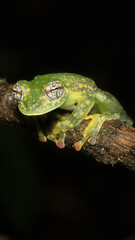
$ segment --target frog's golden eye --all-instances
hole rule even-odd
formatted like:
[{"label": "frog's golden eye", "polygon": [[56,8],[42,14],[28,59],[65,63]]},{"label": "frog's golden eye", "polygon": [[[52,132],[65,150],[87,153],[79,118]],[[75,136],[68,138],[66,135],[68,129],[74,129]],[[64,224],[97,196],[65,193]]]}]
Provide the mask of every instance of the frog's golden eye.
[{"label": "frog's golden eye", "polygon": [[23,97],[22,90],[22,89],[18,83],[17,83],[15,84],[14,84],[12,89],[14,96],[17,101],[21,101],[22,97]]},{"label": "frog's golden eye", "polygon": [[64,88],[61,83],[57,82],[52,82],[50,83],[49,83],[45,89],[45,95],[50,99],[54,100],[60,98],[64,93]]}]

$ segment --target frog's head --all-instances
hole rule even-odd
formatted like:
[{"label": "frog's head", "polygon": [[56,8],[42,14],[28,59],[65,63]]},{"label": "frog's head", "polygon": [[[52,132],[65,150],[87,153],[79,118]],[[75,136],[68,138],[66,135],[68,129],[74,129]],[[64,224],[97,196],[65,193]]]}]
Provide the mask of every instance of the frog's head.
[{"label": "frog's head", "polygon": [[18,108],[22,114],[31,116],[34,115],[39,115],[44,114],[53,110],[57,108],[62,105],[65,101],[67,96],[67,90],[60,81],[45,81],[47,82],[41,81],[37,81],[33,80],[33,81],[20,80],[13,86],[13,90],[15,98],[18,102]]}]

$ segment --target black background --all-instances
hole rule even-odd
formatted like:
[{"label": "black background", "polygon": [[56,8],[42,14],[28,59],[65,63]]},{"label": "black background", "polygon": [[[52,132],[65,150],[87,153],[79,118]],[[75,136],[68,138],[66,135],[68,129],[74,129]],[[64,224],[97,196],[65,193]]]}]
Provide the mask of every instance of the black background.
[{"label": "black background", "polygon": [[[67,148],[60,150],[56,148],[55,144],[48,141],[46,144],[40,143],[26,132],[19,129],[1,125],[0,130],[0,207],[0,233],[5,234],[14,239],[107,239],[125,239],[135,233],[135,173],[129,169],[119,165],[113,167],[104,165],[91,158]],[[70,2],[45,1],[41,0],[8,1],[0,2],[0,77],[6,78],[10,84],[22,79],[31,80],[35,75],[56,72],[72,72],[84,75],[93,79],[100,88],[109,92],[116,96],[131,117],[135,119],[134,102],[135,51],[134,6],[100,5],[93,6],[92,2],[80,2],[76,3]]]}]

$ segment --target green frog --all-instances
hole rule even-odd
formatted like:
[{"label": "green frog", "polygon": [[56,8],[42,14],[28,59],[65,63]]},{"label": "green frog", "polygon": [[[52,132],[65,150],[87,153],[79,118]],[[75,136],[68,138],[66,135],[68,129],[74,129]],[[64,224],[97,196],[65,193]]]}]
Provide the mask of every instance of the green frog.
[{"label": "green frog", "polygon": [[39,140],[46,142],[47,138],[52,141],[54,141],[59,148],[65,148],[65,140],[66,132],[71,129],[76,127],[83,121],[90,119],[90,121],[88,125],[82,133],[82,139],[75,143],[75,148],[78,152],[87,140],[92,146],[96,141],[97,136],[104,121],[114,119],[120,119],[127,122],[128,124],[132,125],[133,123],[132,119],[128,116],[123,108],[118,101],[113,95],[98,88],[93,80],[87,77],[82,76],[77,74],[69,73],[54,73],[50,74],[36,76],[32,81],[20,80],[13,86],[14,95],[18,103],[19,111],[23,114],[27,116],[35,116],[44,115],[58,108],[67,110],[72,112],[70,115],[65,117],[61,117],[50,134],[46,137],[42,132],[42,131],[38,124],[37,130],[38,129]]}]

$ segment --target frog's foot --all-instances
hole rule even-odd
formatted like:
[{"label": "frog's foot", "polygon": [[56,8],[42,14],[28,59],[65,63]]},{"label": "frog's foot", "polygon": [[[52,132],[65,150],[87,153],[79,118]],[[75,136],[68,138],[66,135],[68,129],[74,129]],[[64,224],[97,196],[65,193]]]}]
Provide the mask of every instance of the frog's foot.
[{"label": "frog's foot", "polygon": [[75,149],[76,151],[80,151],[82,147],[85,143],[87,140],[88,138],[88,142],[92,145],[94,145],[96,142],[96,137],[94,137],[91,133],[91,137],[90,135],[88,136],[87,134],[84,138],[83,137],[81,141],[80,139],[80,141],[75,143]]},{"label": "frog's foot", "polygon": [[64,143],[65,139],[65,133],[63,132],[62,131],[59,135],[58,139],[57,137],[58,136],[53,133],[47,136],[48,139],[56,143],[56,146],[61,149],[63,149],[65,146],[65,141]]},{"label": "frog's foot", "polygon": [[56,142],[56,146],[61,149],[63,149],[65,146],[65,141],[64,143],[65,139],[65,133],[61,133],[59,136],[59,138]]},{"label": "frog's foot", "polygon": [[89,143],[93,145],[96,143],[96,138],[97,134],[95,133],[97,133],[95,128],[95,126],[96,128],[95,123],[98,123],[94,121],[94,118],[97,118],[98,120],[99,114],[92,114],[94,115],[90,115],[84,118],[86,120],[91,119],[90,123],[88,125],[85,129],[83,133],[83,137],[80,141],[75,143],[75,150],[77,151],[81,150],[82,146],[84,145],[87,140],[88,140]]}]

